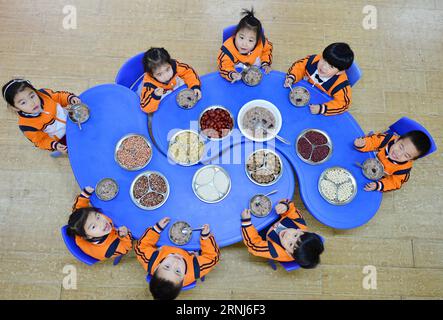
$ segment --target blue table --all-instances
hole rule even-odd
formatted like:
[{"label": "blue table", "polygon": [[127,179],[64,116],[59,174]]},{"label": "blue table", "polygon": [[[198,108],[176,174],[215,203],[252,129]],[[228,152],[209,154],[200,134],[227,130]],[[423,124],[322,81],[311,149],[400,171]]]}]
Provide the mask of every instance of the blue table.
[{"label": "blue table", "polygon": [[[272,71],[269,75],[265,75],[261,83],[254,87],[248,87],[240,81],[232,84],[222,78],[217,72],[201,76],[203,97],[193,109],[185,110],[178,107],[176,103],[176,95],[181,89],[177,90],[162,100],[159,110],[154,113],[152,124],[153,137],[161,150],[166,153],[169,139],[177,128],[184,129],[197,129],[199,114],[210,105],[221,105],[229,109],[236,120],[240,108],[249,101],[256,99],[268,100],[278,107],[282,115],[283,123],[279,135],[290,141],[292,145],[288,146],[278,141],[274,142],[276,150],[284,155],[295,170],[300,186],[300,193],[305,206],[314,217],[324,224],[337,229],[348,229],[360,226],[369,221],[376,213],[381,203],[382,194],[378,192],[367,192],[363,190],[364,185],[370,181],[363,176],[360,169],[355,165],[357,161],[361,163],[369,157],[374,157],[369,153],[360,153],[353,148],[354,139],[363,135],[363,131],[349,112],[335,116],[312,115],[308,107],[296,108],[289,102],[289,89],[283,87],[285,74],[278,71]],[[351,203],[341,206],[331,205],[322,198],[318,191],[318,180],[323,170],[333,166],[340,166],[349,170],[356,178],[358,190],[357,195]],[[309,128],[315,128],[325,131],[331,138],[333,145],[333,153],[329,160],[319,165],[309,165],[300,160],[296,154],[295,143],[298,136],[302,131]],[[306,87],[311,93],[311,104],[317,104],[326,102],[330,100],[329,96],[302,80],[297,84]],[[235,137],[231,139],[227,138],[221,142],[213,142],[212,150],[225,150],[231,144],[240,143],[248,139]],[[235,128],[239,129],[236,122]]]},{"label": "blue table", "polygon": [[[105,177],[110,177],[116,180],[120,189],[117,197],[108,202],[99,200],[94,194],[91,198],[92,205],[100,208],[119,226],[125,225],[132,231],[135,237],[140,237],[148,227],[153,225],[164,216],[171,216],[171,224],[183,219],[196,228],[208,222],[221,248],[241,240],[240,213],[248,204],[250,198],[257,193],[265,193],[275,189],[280,191],[270,197],[274,203],[283,198],[292,197],[295,188],[294,176],[289,161],[280,153],[283,162],[284,174],[276,184],[266,187],[261,187],[254,184],[246,177],[244,164],[233,157],[240,149],[252,151],[256,145],[249,142],[240,143],[225,152],[221,157],[233,159],[227,164],[220,164],[219,156],[209,162],[220,165],[230,173],[232,187],[228,196],[217,204],[207,204],[199,200],[192,191],[191,182],[194,174],[203,164],[187,167],[180,166],[172,163],[154,147],[152,161],[143,170],[133,172],[122,169],[114,160],[114,151],[117,141],[128,133],[137,133],[148,137],[147,116],[140,110],[138,97],[135,93],[123,86],[112,84],[106,84],[91,88],[80,95],[81,100],[88,105],[91,111],[90,119],[82,125],[82,131],[70,121],[67,126],[67,138],[69,142],[69,157],[74,174],[81,188],[88,185],[95,186],[98,181]],[[164,174],[169,181],[170,189],[169,198],[163,206],[153,211],[142,210],[133,203],[129,194],[130,185],[137,174],[147,170],[158,171]],[[278,215],[273,211],[269,216],[262,218],[253,218],[254,223],[260,230],[276,219]],[[199,233],[194,233],[191,242],[182,248],[194,251],[199,248]],[[159,245],[170,244],[167,232],[162,232]]]}]

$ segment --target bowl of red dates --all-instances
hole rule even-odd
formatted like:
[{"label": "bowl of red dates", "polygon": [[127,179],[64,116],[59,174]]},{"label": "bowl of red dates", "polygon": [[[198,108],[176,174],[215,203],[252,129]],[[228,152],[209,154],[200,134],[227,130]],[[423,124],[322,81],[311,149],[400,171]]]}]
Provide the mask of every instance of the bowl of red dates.
[{"label": "bowl of red dates", "polygon": [[216,105],[207,108],[200,114],[199,121],[199,129],[202,135],[211,140],[220,140],[225,138],[230,135],[234,127],[234,119],[230,111],[224,107]]}]

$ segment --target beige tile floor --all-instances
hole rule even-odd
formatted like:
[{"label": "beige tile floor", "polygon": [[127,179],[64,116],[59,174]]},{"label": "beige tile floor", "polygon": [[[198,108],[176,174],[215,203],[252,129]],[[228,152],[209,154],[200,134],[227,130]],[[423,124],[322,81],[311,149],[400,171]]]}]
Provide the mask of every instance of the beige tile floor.
[{"label": "beige tile floor", "polygon": [[[212,1],[204,0],[131,0],[70,0],[0,0],[0,82],[4,83],[12,77],[20,76],[30,79],[36,86],[70,90],[79,93],[96,84],[112,82],[119,67],[127,58],[152,46],[165,46],[176,57],[194,66],[201,75],[215,70],[222,27],[238,22],[240,8],[254,6],[274,46],[274,68],[283,71],[297,58],[320,51],[330,42],[347,41],[353,48],[364,75],[353,91],[354,101],[351,112],[365,131],[383,129],[402,116],[410,116],[424,124],[432,133],[440,147],[440,151],[416,163],[410,181],[401,191],[385,194],[380,210],[368,224],[354,230],[340,231],[323,226],[307,213],[307,219],[310,227],[326,237],[326,250],[317,269],[288,273],[281,269],[273,272],[263,260],[250,256],[241,243],[223,249],[221,262],[203,284],[179,297],[187,299],[443,299],[443,222],[442,218],[443,122],[443,55],[443,0],[382,0],[370,1],[377,8],[378,24],[376,30],[366,30],[362,27],[364,0],[313,1],[303,0]],[[144,281],[144,272],[132,255],[115,268],[110,262],[87,267],[77,262],[67,251],[58,230],[66,221],[75,195],[78,190],[67,159],[53,159],[45,152],[36,149],[20,134],[15,117],[3,104],[0,110],[0,146],[2,151],[0,161],[0,299],[151,299]],[[69,4],[77,7],[78,29],[63,30],[63,7]],[[363,289],[363,269],[367,264],[377,267],[377,290]],[[77,270],[77,290],[65,290],[62,285],[65,265],[74,265]],[[304,210],[299,195],[295,194],[295,202]]]}]

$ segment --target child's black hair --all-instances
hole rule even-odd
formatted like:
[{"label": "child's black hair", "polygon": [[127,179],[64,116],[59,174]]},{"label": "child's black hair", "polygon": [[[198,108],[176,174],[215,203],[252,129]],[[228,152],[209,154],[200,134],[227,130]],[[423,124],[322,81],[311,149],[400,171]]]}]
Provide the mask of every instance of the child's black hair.
[{"label": "child's black hair", "polygon": [[152,75],[155,69],[166,63],[173,65],[172,64],[172,60],[169,54],[166,49],[162,48],[151,48],[147,51],[146,51],[143,57],[143,61],[144,71]]},{"label": "child's black hair", "polygon": [[325,48],[323,52],[323,59],[332,66],[340,70],[340,71],[348,69],[352,64],[354,60],[354,54],[350,47],[347,43],[332,43]]},{"label": "child's black hair", "polygon": [[2,95],[8,105],[13,106],[14,106],[14,99],[17,94],[17,93],[22,92],[25,88],[29,88],[32,90],[37,91],[34,87],[28,80],[20,79],[15,79],[8,81],[2,88]]},{"label": "child's black hair", "polygon": [[320,261],[320,254],[324,251],[324,247],[321,238],[316,233],[306,232],[300,236],[299,245],[298,247],[294,249],[293,256],[295,260],[302,268],[311,269],[316,267]]},{"label": "child's black hair", "polygon": [[256,39],[257,43],[260,41],[263,35],[263,30],[261,22],[254,16],[254,10],[252,7],[251,10],[243,9],[241,15],[244,16],[240,21],[237,26],[234,34],[236,34],[241,30],[245,28],[253,31],[256,32]]},{"label": "child's black hair", "polygon": [[85,231],[85,224],[88,218],[90,213],[93,213],[100,212],[100,209],[92,207],[85,207],[87,208],[83,208],[77,209],[71,214],[69,218],[67,231],[68,235],[73,237],[77,235],[81,237],[86,239],[87,235]]},{"label": "child's black hair", "polygon": [[419,153],[419,154],[414,160],[420,157],[429,152],[429,151],[431,147],[431,142],[429,138],[424,132],[418,130],[414,130],[402,135],[401,135],[399,139],[403,140],[409,138]]},{"label": "child's black hair", "polygon": [[158,276],[157,269],[153,274],[149,284],[149,289],[155,300],[174,300],[179,294],[183,286],[183,280],[181,283],[177,284],[170,281],[162,278]]}]

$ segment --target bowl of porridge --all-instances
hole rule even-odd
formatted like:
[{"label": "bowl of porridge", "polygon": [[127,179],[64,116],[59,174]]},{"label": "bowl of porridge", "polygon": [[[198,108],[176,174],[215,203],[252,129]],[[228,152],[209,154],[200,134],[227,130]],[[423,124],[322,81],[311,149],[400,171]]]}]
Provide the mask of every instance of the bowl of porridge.
[{"label": "bowl of porridge", "polygon": [[257,99],[250,101],[244,105],[243,105],[238,114],[237,121],[240,130],[243,135],[250,140],[260,142],[268,141],[274,139],[278,134],[282,125],[282,117],[280,112],[276,106],[269,101]]}]

